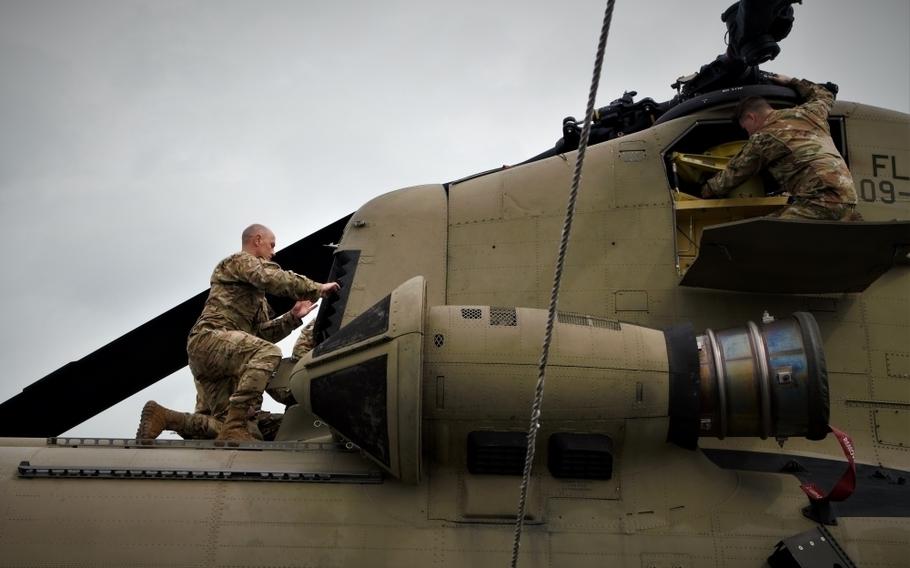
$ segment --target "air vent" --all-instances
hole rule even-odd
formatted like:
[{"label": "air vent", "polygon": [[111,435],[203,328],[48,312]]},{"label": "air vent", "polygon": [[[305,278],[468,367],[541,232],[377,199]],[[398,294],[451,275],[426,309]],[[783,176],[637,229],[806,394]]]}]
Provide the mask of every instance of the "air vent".
[{"label": "air vent", "polygon": [[461,308],[461,314],[463,319],[482,319],[482,310],[479,308]]},{"label": "air vent", "polygon": [[517,475],[523,475],[527,441],[527,434],[523,432],[474,431],[469,433],[467,441],[467,463],[469,472],[473,474]]},{"label": "air vent", "polygon": [[563,312],[557,312],[557,316],[558,322],[566,324],[587,326],[588,324],[587,316],[583,315]]},{"label": "air vent", "polygon": [[613,458],[613,446],[612,441],[608,436],[599,434],[555,433],[549,437],[548,454],[548,468],[553,476],[558,478],[610,480],[612,476]]},{"label": "air vent", "polygon": [[621,331],[621,324],[617,321],[594,317],[583,314],[579,314],[563,312],[557,312],[557,318],[559,323],[574,325],[587,326]]},{"label": "air vent", "polygon": [[341,286],[340,290],[336,293],[323,300],[316,319],[314,330],[314,338],[317,343],[323,342],[341,327],[341,322],[352,287],[355,273],[359,261],[360,251],[355,250],[336,251],[333,263],[327,282],[337,281]]},{"label": "air vent", "polygon": [[506,308],[490,307],[490,326],[517,326],[517,314],[515,308]]}]

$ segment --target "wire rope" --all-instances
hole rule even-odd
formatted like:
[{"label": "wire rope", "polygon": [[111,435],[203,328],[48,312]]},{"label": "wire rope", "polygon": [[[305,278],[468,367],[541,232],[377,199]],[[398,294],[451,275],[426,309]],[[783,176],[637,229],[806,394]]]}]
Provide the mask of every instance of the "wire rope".
[{"label": "wire rope", "polygon": [[602,25],[584,123],[578,148],[574,173],[563,226],[552,288],[545,334],[538,369],[538,375],[527,440],[527,448],[516,520],[511,563],[511,568],[517,568],[518,558],[526,508],[527,495],[535,449],[545,383],[547,363],[558,302],[559,290],[575,211],[583,164],[595,110],[594,106],[602,68],[606,44],[612,17],[615,0],[608,0]]}]

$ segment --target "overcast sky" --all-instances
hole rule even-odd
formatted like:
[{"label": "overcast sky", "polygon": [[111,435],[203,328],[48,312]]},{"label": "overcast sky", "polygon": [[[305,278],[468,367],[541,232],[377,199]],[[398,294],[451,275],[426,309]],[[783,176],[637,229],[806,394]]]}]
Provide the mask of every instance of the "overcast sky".
[{"label": "overcast sky", "polygon": [[[266,224],[276,232],[280,249],[348,213],[375,195],[409,185],[445,182],[500,165],[519,162],[554,145],[565,115],[583,116],[604,2],[598,1],[275,1],[0,0],[0,241],[11,245],[0,279],[0,361],[0,402],[70,361],[87,354],[204,289],[216,261],[239,248],[239,232],[252,221]],[[804,0],[780,57],[763,68],[841,85],[840,98],[908,112],[910,108],[910,1]],[[673,97],[669,84],[722,53],[725,28],[718,16],[733,0],[617,1],[598,102],[603,106],[630,89],[660,101]],[[186,368],[71,431],[68,435],[132,437],[142,404],[151,397],[170,407],[190,410],[195,396]]]}]

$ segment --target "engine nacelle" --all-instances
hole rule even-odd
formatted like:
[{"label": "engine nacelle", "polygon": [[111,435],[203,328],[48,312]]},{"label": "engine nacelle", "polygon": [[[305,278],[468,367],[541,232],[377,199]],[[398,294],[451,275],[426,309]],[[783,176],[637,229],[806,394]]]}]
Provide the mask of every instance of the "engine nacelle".
[{"label": "engine nacelle", "polygon": [[[539,356],[547,318],[546,310],[481,306],[425,306],[425,279],[416,276],[328,338],[295,366],[290,385],[299,404],[360,448],[389,473],[409,483],[420,479],[423,427],[446,432],[458,440],[474,431],[526,431],[537,379]],[[558,313],[549,356],[542,422],[548,431],[600,434],[603,425],[636,418],[670,417],[668,440],[693,449],[699,436],[823,437],[828,411],[826,371],[817,327],[810,314],[801,313],[775,322],[695,335],[690,325],[664,331],[582,314]],[[284,431],[283,439],[293,438],[293,432]]]}]

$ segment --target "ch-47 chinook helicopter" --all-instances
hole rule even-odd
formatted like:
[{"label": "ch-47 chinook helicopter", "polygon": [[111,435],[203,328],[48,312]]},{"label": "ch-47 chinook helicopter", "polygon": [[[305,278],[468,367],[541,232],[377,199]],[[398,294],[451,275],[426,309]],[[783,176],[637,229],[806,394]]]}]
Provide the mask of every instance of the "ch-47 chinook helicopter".
[{"label": "ch-47 chinook helicopter", "polygon": [[[598,111],[587,155],[560,295],[519,558],[519,566],[733,567],[746,566],[906,566],[910,547],[910,116],[839,100],[829,120],[833,138],[854,176],[864,222],[842,223],[764,218],[787,200],[766,180],[757,178],[725,199],[699,200],[698,187],[745,137],[728,116],[740,97],[759,93],[779,107],[798,103],[794,91],[769,84],[757,66],[773,58],[792,23],[792,1],[740,1],[724,13],[730,40],[728,52],[677,84],[679,96],[662,104],[628,94]],[[60,438],[60,433],[185,365],[185,338],[206,296],[200,294],[79,361],[67,365],[0,405],[0,466],[0,566],[506,566],[510,557],[539,354],[568,187],[579,142],[579,125],[567,118],[557,146],[525,162],[447,183],[406,188],[382,196],[277,254],[281,266],[343,284],[340,293],[321,308],[315,329],[319,344],[305,359],[284,362],[272,382],[294,392],[276,441],[217,447],[210,441]],[[78,377],[93,377],[92,396],[76,385]],[[40,406],[47,417],[38,423],[23,418]]]}]

